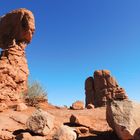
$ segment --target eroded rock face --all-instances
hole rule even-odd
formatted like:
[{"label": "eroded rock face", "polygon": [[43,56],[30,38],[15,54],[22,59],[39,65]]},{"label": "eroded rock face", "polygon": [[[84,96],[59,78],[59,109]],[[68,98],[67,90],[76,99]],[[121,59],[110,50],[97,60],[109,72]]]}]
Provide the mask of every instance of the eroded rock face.
[{"label": "eroded rock face", "polygon": [[87,78],[85,82],[85,86],[86,102],[86,107],[88,104],[92,104],[96,107],[106,106],[106,105],[108,101],[117,100],[122,100],[127,98],[126,93],[124,89],[120,87],[119,86],[117,82],[113,76],[112,78],[110,71],[106,70],[98,70],[94,72],[94,74],[93,78],[91,77]]},{"label": "eroded rock face", "polygon": [[116,133],[120,139],[125,140],[133,139],[133,135],[134,135],[136,140],[137,140],[138,134],[140,137],[139,132],[140,131],[136,128],[139,128],[140,124],[140,118],[139,120],[140,112],[140,104],[129,100],[124,100],[122,101],[114,101],[107,105],[107,113],[106,115],[107,121],[109,125]]},{"label": "eroded rock face", "polygon": [[31,40],[35,29],[34,17],[32,13],[28,10],[24,9],[19,9],[11,12],[2,17],[1,16],[0,25],[0,47],[2,50],[0,57],[0,101],[7,100],[16,100],[19,98],[19,94],[24,93],[26,92],[27,88],[27,81],[29,72],[26,58],[25,53],[25,49],[27,45]]}]

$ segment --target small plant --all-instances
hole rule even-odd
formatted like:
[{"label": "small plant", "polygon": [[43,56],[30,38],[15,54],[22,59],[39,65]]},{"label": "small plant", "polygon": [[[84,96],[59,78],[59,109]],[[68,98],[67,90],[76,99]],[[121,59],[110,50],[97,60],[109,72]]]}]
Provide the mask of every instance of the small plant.
[{"label": "small plant", "polygon": [[33,106],[37,106],[39,102],[43,102],[47,101],[47,92],[46,91],[39,82],[35,81],[31,83],[29,81],[28,85],[27,94],[25,98],[25,102],[26,101],[28,105]]}]

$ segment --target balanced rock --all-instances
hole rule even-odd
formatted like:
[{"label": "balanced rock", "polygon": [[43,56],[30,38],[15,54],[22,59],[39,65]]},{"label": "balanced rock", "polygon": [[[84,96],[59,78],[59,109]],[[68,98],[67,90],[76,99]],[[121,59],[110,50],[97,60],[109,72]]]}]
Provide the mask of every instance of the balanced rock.
[{"label": "balanced rock", "polygon": [[19,94],[21,93],[25,93],[27,90],[27,83],[29,71],[25,54],[25,49],[28,43],[30,43],[33,34],[35,29],[34,21],[34,17],[31,11],[24,9],[19,9],[11,12],[1,17],[0,22],[0,47],[2,50],[0,56],[0,99],[1,101],[18,100],[19,98]]},{"label": "balanced rock", "polygon": [[120,87],[119,86],[117,82],[113,76],[112,78],[110,71],[106,70],[98,70],[94,72],[94,76],[92,77],[87,78],[85,82],[85,87],[86,103],[86,107],[88,104],[92,104],[96,107],[99,107],[106,106],[106,105],[108,101],[117,100],[122,100],[127,98],[126,93],[124,89]]},{"label": "balanced rock", "polygon": [[112,101],[110,105],[109,103],[107,106],[107,121],[110,126],[116,133],[120,139],[125,140],[133,139],[133,136],[136,130],[140,125],[140,104],[134,102],[129,100],[124,100],[122,101]]},{"label": "balanced rock", "polygon": [[53,116],[47,112],[44,111],[40,109],[41,110],[36,110],[29,118],[26,123],[27,128],[33,132],[37,134],[44,135],[45,135],[49,134],[54,127],[54,116]]},{"label": "balanced rock", "polygon": [[71,108],[75,110],[80,110],[84,109],[84,102],[80,101],[77,101],[73,103]]},{"label": "balanced rock", "polygon": [[76,140],[77,139],[77,135],[75,131],[73,131],[75,130],[67,126],[62,125],[56,132],[56,133],[53,137],[54,140]]}]

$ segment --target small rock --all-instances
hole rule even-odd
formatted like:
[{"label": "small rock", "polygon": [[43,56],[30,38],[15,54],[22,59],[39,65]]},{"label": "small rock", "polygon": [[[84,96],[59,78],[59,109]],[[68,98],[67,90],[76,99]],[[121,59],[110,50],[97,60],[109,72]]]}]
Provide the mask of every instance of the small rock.
[{"label": "small rock", "polygon": [[0,112],[2,112],[8,108],[8,106],[4,103],[0,103]]},{"label": "small rock", "polygon": [[74,124],[77,125],[88,127],[92,126],[91,125],[91,121],[87,118],[85,117],[87,116],[83,116],[79,115],[81,116],[74,114],[76,115],[72,114],[70,118],[70,123],[74,125]]},{"label": "small rock", "polygon": [[136,130],[134,134],[134,140],[140,140],[140,128],[136,129]]},{"label": "small rock", "polygon": [[54,116],[53,116],[47,112],[44,111],[40,109],[38,110],[36,110],[29,118],[26,123],[27,128],[37,134],[44,135],[45,135],[49,134],[52,129],[53,129],[54,125]]},{"label": "small rock", "polygon": [[26,104],[22,103],[19,103],[16,107],[16,111],[22,111],[27,109],[28,108]]},{"label": "small rock", "polygon": [[73,131],[75,130],[67,126],[62,125],[56,132],[56,133],[53,137],[54,140],[76,140],[77,139],[77,135],[76,132]]},{"label": "small rock", "polygon": [[84,134],[89,132],[89,128],[81,126],[82,127],[76,127],[76,132],[78,132],[78,134],[82,134],[80,133]]},{"label": "small rock", "polygon": [[75,110],[83,110],[84,108],[84,102],[80,101],[77,101],[73,103],[71,108]]},{"label": "small rock", "polygon": [[88,104],[87,107],[87,109],[94,109],[94,105],[92,104]]}]

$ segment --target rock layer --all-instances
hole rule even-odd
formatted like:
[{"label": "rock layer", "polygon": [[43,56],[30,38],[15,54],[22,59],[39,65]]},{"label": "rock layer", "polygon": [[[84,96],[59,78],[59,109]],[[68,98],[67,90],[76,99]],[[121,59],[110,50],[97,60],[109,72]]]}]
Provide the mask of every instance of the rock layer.
[{"label": "rock layer", "polygon": [[27,45],[31,40],[35,29],[34,18],[33,14],[28,10],[24,9],[19,9],[11,12],[0,18],[0,47],[2,50],[0,57],[0,101],[11,100],[16,100],[19,98],[19,94],[24,93],[27,91],[27,83],[29,71],[25,54],[25,49]]},{"label": "rock layer", "polygon": [[122,100],[127,98],[126,93],[124,89],[120,87],[119,86],[117,82],[113,76],[112,78],[110,71],[106,70],[98,70],[94,72],[94,76],[92,77],[87,78],[85,82],[85,88],[86,102],[86,106],[88,106],[88,104],[92,104],[96,107],[106,106],[106,105],[108,101],[117,100]]},{"label": "rock layer", "polygon": [[107,114],[106,112],[107,117],[107,121],[110,126],[116,133],[120,139],[124,140],[133,139],[134,132],[135,133],[135,137],[137,137],[138,131],[137,129],[137,132],[135,132],[137,128],[139,128],[140,124],[140,120],[139,118],[140,114],[139,109],[140,111],[140,104],[136,103],[132,101],[126,100],[122,101],[114,101],[110,104],[107,105]]}]

